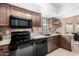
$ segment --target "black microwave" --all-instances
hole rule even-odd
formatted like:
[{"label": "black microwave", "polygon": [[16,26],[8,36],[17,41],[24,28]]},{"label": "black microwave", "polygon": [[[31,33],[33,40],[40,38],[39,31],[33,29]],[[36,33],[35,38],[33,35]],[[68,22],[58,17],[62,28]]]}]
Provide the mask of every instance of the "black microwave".
[{"label": "black microwave", "polygon": [[10,18],[10,22],[8,23],[10,23],[10,27],[13,28],[32,28],[32,20],[31,19],[27,19],[16,16],[12,16],[11,14]]}]

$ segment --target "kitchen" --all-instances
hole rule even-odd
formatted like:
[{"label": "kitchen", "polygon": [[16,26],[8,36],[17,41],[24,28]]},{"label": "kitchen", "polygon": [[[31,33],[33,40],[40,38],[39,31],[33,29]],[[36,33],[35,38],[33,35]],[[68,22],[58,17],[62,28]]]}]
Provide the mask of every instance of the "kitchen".
[{"label": "kitchen", "polygon": [[[62,16],[65,18],[62,18],[57,15],[56,15],[54,11],[57,11],[54,9],[56,8],[51,5],[53,5],[59,8],[57,5],[57,4],[49,3],[47,4],[34,4],[28,3],[30,4],[20,3],[0,3],[0,56],[50,56],[49,54],[54,52],[56,50],[60,48],[61,48],[74,53],[74,52],[78,52],[78,46],[79,44],[78,35],[77,33],[79,32],[78,28],[79,28],[78,24],[79,26],[79,17],[78,13],[77,15],[73,14],[76,16],[71,15],[68,17],[64,17],[68,15]],[[66,4],[62,4],[63,5],[67,7]],[[40,12],[40,7],[43,10],[41,11]],[[50,10],[49,14],[48,12],[47,14],[48,10]],[[75,7],[74,5],[72,8],[74,9],[73,7]],[[60,4],[58,4],[58,5],[62,5]],[[63,10],[62,14],[64,12]],[[68,3],[67,5],[69,6]],[[52,15],[51,13],[52,11]],[[47,8],[48,7],[50,8]],[[71,12],[71,9],[70,10]],[[61,17],[61,14],[60,15]]]}]

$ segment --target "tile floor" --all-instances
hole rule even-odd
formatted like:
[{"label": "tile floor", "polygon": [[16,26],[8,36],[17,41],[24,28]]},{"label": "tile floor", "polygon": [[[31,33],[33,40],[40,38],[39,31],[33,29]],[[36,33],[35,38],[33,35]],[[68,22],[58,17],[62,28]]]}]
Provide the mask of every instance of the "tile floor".
[{"label": "tile floor", "polygon": [[79,56],[79,52],[71,52],[62,48],[59,48],[54,51],[48,54],[47,56]]}]

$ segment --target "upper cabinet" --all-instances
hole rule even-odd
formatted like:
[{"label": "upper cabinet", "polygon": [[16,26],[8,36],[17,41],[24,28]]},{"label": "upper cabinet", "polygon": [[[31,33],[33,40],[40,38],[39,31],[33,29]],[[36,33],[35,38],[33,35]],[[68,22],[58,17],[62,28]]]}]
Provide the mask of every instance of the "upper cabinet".
[{"label": "upper cabinet", "polygon": [[29,19],[33,21],[32,24],[33,22],[33,27],[41,27],[41,14],[39,13],[34,12],[29,10],[18,7],[8,4],[2,3],[4,4],[0,4],[0,26],[9,26],[9,22],[10,16],[11,15],[22,17],[27,18],[25,19]]},{"label": "upper cabinet", "polygon": [[11,7],[11,15],[18,16],[20,16],[21,18],[22,14],[22,9],[12,6]]},{"label": "upper cabinet", "polygon": [[13,15],[23,17],[29,19],[33,20],[32,21],[33,27],[41,27],[41,14],[39,13],[35,13],[28,10],[24,10],[20,8],[14,7],[12,5],[11,10],[11,15]]},{"label": "upper cabinet", "polygon": [[32,17],[33,27],[41,27],[41,14],[36,13],[32,13]]},{"label": "upper cabinet", "polygon": [[52,27],[56,26],[54,27],[60,27],[61,25],[61,23],[59,19],[51,17],[51,18],[48,19],[48,24]]},{"label": "upper cabinet", "polygon": [[0,26],[8,26],[9,24],[9,19],[10,11],[10,7],[5,4],[0,4]]},{"label": "upper cabinet", "polygon": [[31,12],[27,12],[27,11],[22,9],[22,15],[21,16],[27,19],[31,19],[32,17],[32,16]]},{"label": "upper cabinet", "polygon": [[58,32],[60,31],[56,30],[62,26],[62,24],[59,19],[52,17],[48,19],[49,31],[55,33],[60,33]]},{"label": "upper cabinet", "polygon": [[27,10],[20,8],[19,8],[12,6],[11,9],[11,15],[22,17],[26,18],[27,19],[31,19],[32,15],[31,17],[31,12]]}]

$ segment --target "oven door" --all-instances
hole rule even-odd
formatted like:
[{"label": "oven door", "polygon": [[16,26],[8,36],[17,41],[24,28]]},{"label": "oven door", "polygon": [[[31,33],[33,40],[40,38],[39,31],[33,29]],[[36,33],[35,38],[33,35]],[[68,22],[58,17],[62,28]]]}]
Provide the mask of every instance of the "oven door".
[{"label": "oven door", "polygon": [[29,44],[26,46],[22,46],[18,47],[18,48],[15,52],[15,56],[34,56],[35,54],[35,49],[34,44]]}]

